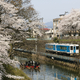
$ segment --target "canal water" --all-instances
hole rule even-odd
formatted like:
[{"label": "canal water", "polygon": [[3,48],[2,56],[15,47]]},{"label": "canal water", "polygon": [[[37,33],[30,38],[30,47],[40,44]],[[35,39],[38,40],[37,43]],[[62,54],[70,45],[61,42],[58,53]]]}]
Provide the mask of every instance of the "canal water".
[{"label": "canal water", "polygon": [[[57,66],[44,64],[41,64],[40,67],[41,68],[37,70],[33,69],[35,70],[31,69],[26,69],[22,70],[31,78],[33,79],[31,80],[80,80],[80,79],[79,75],[80,77],[79,72],[76,72],[68,70],[65,69]],[[14,58],[21,62],[23,62],[27,60],[26,58],[25,58],[18,57]],[[62,67],[63,67],[63,66],[62,65]]]}]

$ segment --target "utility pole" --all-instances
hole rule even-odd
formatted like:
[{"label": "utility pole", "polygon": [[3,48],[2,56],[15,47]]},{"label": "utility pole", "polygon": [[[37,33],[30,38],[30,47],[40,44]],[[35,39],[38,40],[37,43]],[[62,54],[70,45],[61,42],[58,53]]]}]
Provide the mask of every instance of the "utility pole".
[{"label": "utility pole", "polygon": [[[37,52],[37,38],[38,40],[37,36],[37,32],[36,35],[35,46],[36,54]],[[43,22],[43,18],[38,19],[38,18],[36,19],[42,22]]]},{"label": "utility pole", "polygon": [[36,35],[35,46],[36,52],[37,54],[37,33]]}]

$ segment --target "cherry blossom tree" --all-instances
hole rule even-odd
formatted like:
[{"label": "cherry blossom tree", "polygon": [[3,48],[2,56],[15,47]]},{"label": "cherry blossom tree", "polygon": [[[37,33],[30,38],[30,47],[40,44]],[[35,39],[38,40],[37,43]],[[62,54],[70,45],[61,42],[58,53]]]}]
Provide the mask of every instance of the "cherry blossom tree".
[{"label": "cherry blossom tree", "polygon": [[16,7],[18,7],[16,8],[20,11],[18,11],[18,15],[23,16],[27,21],[31,21],[36,19],[38,17],[38,13],[33,7],[33,5],[31,5],[31,0],[5,0],[5,1],[10,3],[14,5]]},{"label": "cherry blossom tree", "polygon": [[[10,17],[17,14],[13,14],[17,12],[16,7],[13,6],[15,5],[12,5],[3,1],[0,0],[0,7],[1,5],[0,9],[1,7],[0,11],[1,9],[0,14],[1,21],[0,24],[0,77],[1,79],[0,80],[1,80],[3,75],[4,76],[11,78],[18,79],[16,78],[21,79],[25,78],[24,77],[16,76],[8,74],[5,69],[3,65],[3,64],[7,64],[5,65],[9,64],[15,67],[16,63],[20,63],[19,62],[12,60],[9,58],[7,51],[10,47],[8,44],[10,43],[11,36],[9,35],[8,34],[8,33],[5,28],[6,27],[8,26],[13,27],[16,22],[16,25],[20,25],[19,24],[21,21],[22,19],[22,25],[24,22],[24,21],[22,18],[21,20],[16,18],[19,18],[17,17],[12,17],[14,18]],[[14,27],[18,29],[20,27],[21,26],[19,26]]]},{"label": "cherry blossom tree", "polygon": [[80,28],[80,10],[78,9],[72,9],[70,13],[64,16],[59,24],[58,23],[59,31],[62,32],[68,31],[71,30],[69,31],[74,30],[79,30]]},{"label": "cherry blossom tree", "polygon": [[[41,34],[38,28],[37,29],[37,25],[43,26],[44,28],[44,24],[39,22],[40,21],[35,21],[27,24],[27,22],[22,16],[18,16],[17,14],[18,10],[15,6],[10,3],[5,2],[4,0],[0,0],[0,80],[2,80],[2,76],[5,76],[9,78],[20,79],[24,79],[24,77],[12,75],[6,72],[6,71],[3,65],[4,64],[8,65],[8,64],[12,66],[16,67],[16,64],[20,63],[17,61],[11,60],[9,57],[8,53],[7,52],[10,47],[9,44],[10,44],[11,36],[9,33],[11,30],[12,29],[6,29],[7,27],[16,29],[21,30],[22,30],[28,27],[32,27],[32,25],[34,29],[35,28],[40,35],[41,35]],[[13,31],[12,32],[13,34]]]},{"label": "cherry blossom tree", "polygon": [[36,30],[36,34],[39,34],[39,36],[42,36],[43,32],[44,31],[41,31],[39,27],[42,26],[44,29],[45,25],[42,25],[45,23],[38,21],[32,21],[28,26],[33,29],[32,30],[36,29],[34,30]]}]

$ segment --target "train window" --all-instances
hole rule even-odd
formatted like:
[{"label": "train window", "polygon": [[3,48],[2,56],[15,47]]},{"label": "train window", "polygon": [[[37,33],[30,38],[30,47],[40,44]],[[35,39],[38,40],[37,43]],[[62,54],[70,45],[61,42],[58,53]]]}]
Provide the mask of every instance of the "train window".
[{"label": "train window", "polygon": [[79,46],[76,46],[76,49],[79,49]]},{"label": "train window", "polygon": [[68,47],[60,46],[60,49],[66,50],[67,48]]},{"label": "train window", "polygon": [[71,50],[73,50],[73,46],[71,46]]}]

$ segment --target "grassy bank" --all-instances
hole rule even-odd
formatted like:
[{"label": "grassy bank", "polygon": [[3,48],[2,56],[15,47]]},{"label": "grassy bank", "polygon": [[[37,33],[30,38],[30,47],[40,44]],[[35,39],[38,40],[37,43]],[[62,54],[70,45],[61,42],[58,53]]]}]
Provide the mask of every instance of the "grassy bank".
[{"label": "grassy bank", "polygon": [[64,43],[75,43],[80,42],[80,39],[59,39],[60,44],[61,42]]},{"label": "grassy bank", "polygon": [[[13,44],[12,43],[12,48],[15,47],[15,48],[19,48],[27,50],[34,50],[35,52],[36,49],[35,48],[37,44],[37,50],[39,53],[39,51],[41,52],[45,52],[45,44],[48,43],[52,43],[54,41],[50,40],[38,40],[36,44],[36,41],[35,40],[29,41],[30,40],[25,40],[25,41],[18,43],[17,42]],[[12,51],[11,50],[11,52],[12,52]]]},{"label": "grassy bank", "polygon": [[[13,68],[12,66],[8,65],[4,65],[4,66],[6,70],[7,73],[8,71],[8,73],[13,75],[20,76],[24,77],[25,78],[20,80],[24,80],[31,80],[22,70],[17,68]],[[3,77],[3,80],[18,80],[20,79],[11,79],[13,78],[10,79],[6,77]]]},{"label": "grassy bank", "polygon": [[45,64],[52,65],[63,68],[67,70],[74,71],[74,72],[78,72],[80,69],[80,65],[79,65],[75,63],[76,64],[67,62],[57,60],[53,60],[44,56],[42,56],[38,54],[39,55],[33,54],[32,57],[32,59],[36,61],[42,63],[40,64]]}]

